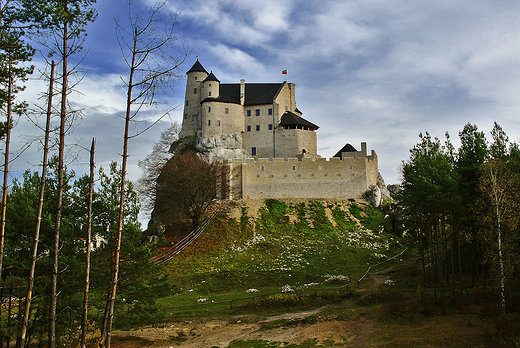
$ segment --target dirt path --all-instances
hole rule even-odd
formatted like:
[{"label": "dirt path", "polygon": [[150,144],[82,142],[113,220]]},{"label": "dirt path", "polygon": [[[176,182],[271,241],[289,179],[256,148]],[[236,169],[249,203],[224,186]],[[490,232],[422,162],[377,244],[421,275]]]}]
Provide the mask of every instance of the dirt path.
[{"label": "dirt path", "polygon": [[[149,328],[127,332],[115,332],[112,347],[117,348],[130,348],[139,347],[162,348],[178,347],[183,348],[227,347],[233,340],[264,340],[282,342],[298,345],[309,339],[316,339],[320,342],[332,341],[336,344],[344,344],[344,347],[369,347],[368,343],[375,327],[375,320],[367,313],[359,315],[353,313],[353,317],[346,320],[339,320],[333,316],[329,317],[322,317],[317,315],[325,310],[339,305],[328,305],[317,309],[274,316],[255,323],[243,323],[239,319],[235,321],[223,320],[213,320],[179,323],[157,328]],[[389,278],[392,267],[369,275],[371,281],[369,286],[358,291],[371,291],[383,285]],[[312,316],[317,316],[316,322],[307,324],[299,323],[292,325],[265,325],[280,320],[291,320],[308,318]],[[354,305],[354,300],[340,304],[345,311],[349,311]]]}]

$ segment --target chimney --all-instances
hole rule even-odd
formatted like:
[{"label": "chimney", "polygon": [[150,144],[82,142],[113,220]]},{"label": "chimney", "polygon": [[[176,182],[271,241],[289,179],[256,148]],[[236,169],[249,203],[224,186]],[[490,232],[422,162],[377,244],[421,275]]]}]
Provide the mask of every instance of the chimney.
[{"label": "chimney", "polygon": [[242,79],[240,81],[240,104],[243,105],[244,105],[245,99],[245,81],[246,80]]}]

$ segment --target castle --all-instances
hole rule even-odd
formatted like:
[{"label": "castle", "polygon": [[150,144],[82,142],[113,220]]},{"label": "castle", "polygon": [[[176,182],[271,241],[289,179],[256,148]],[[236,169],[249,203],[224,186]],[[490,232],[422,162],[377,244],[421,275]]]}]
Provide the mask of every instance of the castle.
[{"label": "castle", "polygon": [[297,198],[310,199],[327,198],[334,199],[361,198],[368,188],[377,184],[379,179],[377,155],[373,149],[367,156],[366,143],[362,143],[360,152],[348,144],[329,160],[317,155],[317,125],[301,117],[302,113],[296,106],[294,83],[247,83],[243,80],[233,84],[221,83],[211,70],[209,74],[198,60],[188,71],[182,127],[180,138],[195,138],[199,149],[225,162],[228,170],[225,198],[236,199]]}]

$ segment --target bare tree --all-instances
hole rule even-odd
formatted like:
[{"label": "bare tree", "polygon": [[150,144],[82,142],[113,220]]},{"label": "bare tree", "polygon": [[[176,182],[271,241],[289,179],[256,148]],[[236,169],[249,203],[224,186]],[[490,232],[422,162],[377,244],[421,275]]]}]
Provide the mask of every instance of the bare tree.
[{"label": "bare tree", "polygon": [[34,277],[37,258],[39,239],[41,224],[44,199],[44,195],[46,183],[46,176],[48,165],[48,155],[49,149],[50,127],[52,112],[52,103],[54,80],[54,74],[55,64],[52,60],[51,66],[48,97],[47,104],[46,119],[44,140],[42,164],[42,172],[41,176],[39,198],[37,214],[35,234],[34,236],[31,260],[31,264],[29,272],[28,283],[24,312],[20,332],[17,343],[17,347],[25,347],[26,335],[29,319],[32,298],[32,294],[34,283]]},{"label": "bare tree", "polygon": [[86,348],[86,341],[88,325],[87,317],[88,313],[89,288],[90,282],[90,261],[91,247],[92,215],[93,192],[95,164],[94,162],[95,144],[95,140],[93,137],[90,152],[90,172],[88,196],[88,201],[87,232],[86,245],[85,276],[83,307],[81,327],[81,332],[82,330],[80,348]]},{"label": "bare tree", "polygon": [[165,221],[182,218],[191,220],[192,225],[192,229],[196,228],[200,223],[203,216],[217,201],[216,200],[221,194],[225,182],[226,168],[220,161],[210,161],[208,157],[196,154],[186,153],[184,154],[176,154],[163,168],[160,176],[157,181],[157,194],[155,208],[155,212]]},{"label": "bare tree", "polygon": [[116,19],[117,36],[124,60],[129,70],[128,78],[123,80],[127,89],[127,96],[123,142],[122,171],[118,225],[115,237],[115,250],[113,258],[113,271],[109,299],[105,338],[105,346],[110,348],[113,316],[119,273],[119,262],[123,222],[123,213],[128,153],[128,139],[138,136],[141,132],[130,136],[129,130],[130,122],[134,121],[140,110],[146,105],[154,104],[158,93],[166,92],[172,89],[174,83],[181,77],[177,73],[177,69],[184,61],[187,55],[185,46],[181,58],[171,54],[176,38],[174,31],[178,14],[171,15],[168,20],[164,20],[162,12],[166,3],[162,3],[149,8],[142,12],[130,17],[128,26],[123,26]]},{"label": "bare tree", "polygon": [[[96,0],[23,0],[24,5],[31,13],[31,17],[35,19],[45,30],[42,44],[50,49],[50,54],[56,54],[61,60],[61,81],[60,122],[58,146],[58,178],[55,223],[55,236],[53,246],[53,263],[50,288],[51,289],[49,311],[49,348],[54,348],[56,344],[55,330],[56,324],[57,288],[58,272],[58,261],[60,245],[60,234],[63,192],[65,141],[65,136],[68,129],[68,118],[71,114],[68,108],[68,97],[73,87],[69,85],[69,79],[76,72],[74,68],[69,69],[69,57],[81,51],[86,35],[84,27],[90,22],[95,20],[97,13],[93,7]],[[41,32],[37,32],[36,38],[41,41]]]}]

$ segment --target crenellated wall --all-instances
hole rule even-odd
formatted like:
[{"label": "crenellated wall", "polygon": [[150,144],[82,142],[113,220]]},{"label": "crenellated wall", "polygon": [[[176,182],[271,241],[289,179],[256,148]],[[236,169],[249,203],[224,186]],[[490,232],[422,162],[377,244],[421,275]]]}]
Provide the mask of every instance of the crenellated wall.
[{"label": "crenellated wall", "polygon": [[361,157],[357,151],[356,156],[330,159],[320,158],[304,158],[300,160],[296,158],[252,159],[240,160],[236,159],[227,161],[229,177],[229,199],[264,199],[271,198],[275,199],[294,198],[310,199],[327,198],[337,199],[354,198],[361,198],[369,186],[377,184],[377,175],[378,169],[377,156],[373,150],[370,156]]}]

